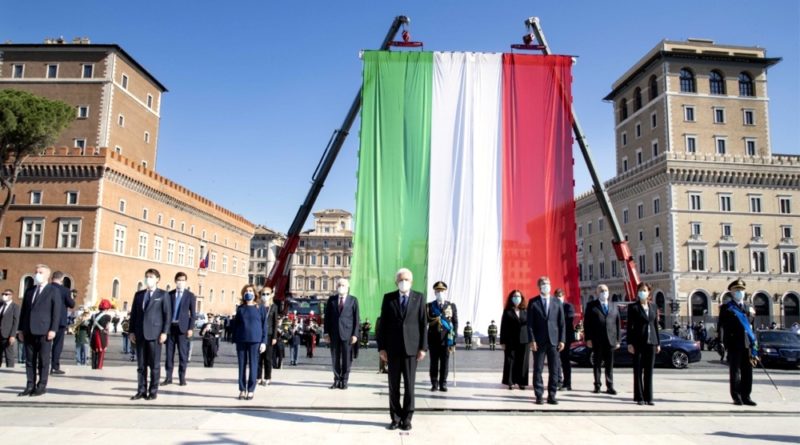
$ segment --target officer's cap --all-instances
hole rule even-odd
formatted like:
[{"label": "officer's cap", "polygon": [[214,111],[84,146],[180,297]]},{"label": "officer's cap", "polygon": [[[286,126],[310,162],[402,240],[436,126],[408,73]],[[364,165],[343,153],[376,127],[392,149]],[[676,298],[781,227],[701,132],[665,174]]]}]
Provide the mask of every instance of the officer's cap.
[{"label": "officer's cap", "polygon": [[744,281],[740,278],[729,284],[728,289],[729,291],[738,290],[744,290],[746,289],[746,285]]},{"label": "officer's cap", "polygon": [[433,285],[433,289],[437,291],[447,290],[448,287],[447,286],[443,281],[438,281]]}]

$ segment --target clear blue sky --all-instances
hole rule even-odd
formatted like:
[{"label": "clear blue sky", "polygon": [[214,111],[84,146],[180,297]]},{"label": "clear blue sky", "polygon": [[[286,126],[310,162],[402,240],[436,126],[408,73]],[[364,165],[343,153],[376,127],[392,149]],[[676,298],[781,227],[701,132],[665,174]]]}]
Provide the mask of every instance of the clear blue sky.
[{"label": "clear blue sky", "polygon": [[[580,56],[574,71],[573,93],[576,108],[604,180],[614,173],[613,117],[611,105],[602,101],[614,80],[663,38],[678,40],[693,37],[709,38],[721,43],[761,46],[784,60],[769,71],[770,131],[774,153],[800,153],[800,1],[680,0],[665,2],[584,0],[551,2],[466,0],[381,2],[375,1],[163,1],[111,2],[106,0],[4,2],[0,16],[0,40],[21,43],[41,42],[45,37],[89,36],[93,43],[118,43],[170,89],[163,102],[157,171],[253,221],[286,232],[309,187],[311,175],[332,131],[340,125],[361,81],[361,65],[357,51],[378,46],[395,14],[410,16],[412,36],[430,50],[506,51],[524,35],[524,18],[539,16],[553,51]],[[357,122],[315,207],[353,210],[356,181]],[[576,151],[576,194],[590,188],[587,170]]]}]

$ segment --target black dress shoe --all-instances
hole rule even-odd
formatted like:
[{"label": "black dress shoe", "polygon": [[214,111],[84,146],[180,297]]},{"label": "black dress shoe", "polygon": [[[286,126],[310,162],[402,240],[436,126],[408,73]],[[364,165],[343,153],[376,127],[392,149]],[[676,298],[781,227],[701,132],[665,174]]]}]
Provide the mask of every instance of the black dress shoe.
[{"label": "black dress shoe", "polygon": [[438,385],[434,384],[433,383],[430,390],[433,392],[435,392],[439,390]]},{"label": "black dress shoe", "polygon": [[66,374],[65,371],[58,369],[54,369],[51,371],[51,375],[62,375]]},{"label": "black dress shoe", "polygon": [[646,405],[650,406],[654,406],[654,402],[650,401],[645,402],[646,404]]},{"label": "black dress shoe", "polygon": [[554,398],[548,398],[547,403],[551,405],[558,405],[558,401]]},{"label": "black dress shoe", "polygon": [[563,389],[568,391],[572,391],[571,385],[566,385],[568,386],[564,386]]},{"label": "black dress shoe", "polygon": [[407,422],[403,422],[400,426],[400,429],[403,431],[409,431],[412,429],[412,425],[410,421],[405,421]]},{"label": "black dress shoe", "polygon": [[739,406],[743,405],[743,404],[742,400],[736,399],[734,399],[733,402],[733,404]]},{"label": "black dress shoe", "polygon": [[339,387],[339,382],[335,382],[328,388],[331,389],[338,389]]},{"label": "black dress shoe", "polygon": [[543,405],[544,403],[542,398],[537,398],[536,397],[535,404],[539,405]]},{"label": "black dress shoe", "polygon": [[509,384],[508,387],[509,390],[513,390],[513,385]]},{"label": "black dress shoe", "polygon": [[341,383],[339,388],[343,390],[349,389],[348,388],[348,387],[347,383],[341,382],[343,383]]},{"label": "black dress shoe", "polygon": [[179,384],[179,386],[187,386],[187,382],[185,381],[181,381]]},{"label": "black dress shoe", "polygon": [[606,393],[612,395],[617,395],[617,391],[612,388],[611,388],[607,390]]},{"label": "black dress shoe", "polygon": [[392,421],[387,428],[389,430],[395,430],[399,428],[399,424],[400,423]]},{"label": "black dress shoe", "polygon": [[743,399],[742,402],[744,405],[751,406],[757,406],[757,403],[752,400],[748,398],[749,399]]},{"label": "black dress shoe", "polygon": [[646,403],[645,402],[640,400],[641,401],[636,401],[637,405],[642,406]]},{"label": "black dress shoe", "polygon": [[600,389],[600,387],[595,387],[593,391],[593,393],[595,393],[596,394],[601,392]]},{"label": "black dress shoe", "polygon": [[29,396],[34,392],[33,388],[26,388],[26,389],[19,393],[18,392],[18,396],[22,397],[25,396]]},{"label": "black dress shoe", "polygon": [[172,380],[164,380],[161,384],[161,386],[165,386],[169,385],[173,383]]},{"label": "black dress shoe", "polygon": [[528,387],[524,385],[519,385],[519,389],[522,390],[524,390]]},{"label": "black dress shoe", "polygon": [[147,400],[156,400],[157,398],[157,393],[151,393],[147,398]]},{"label": "black dress shoe", "polygon": [[137,393],[129,399],[132,400],[138,400],[144,398],[146,398],[146,394],[144,393],[138,392],[140,393]]},{"label": "black dress shoe", "polygon": [[439,391],[443,392],[447,392],[448,390],[447,385],[445,384],[440,384],[439,387]]}]

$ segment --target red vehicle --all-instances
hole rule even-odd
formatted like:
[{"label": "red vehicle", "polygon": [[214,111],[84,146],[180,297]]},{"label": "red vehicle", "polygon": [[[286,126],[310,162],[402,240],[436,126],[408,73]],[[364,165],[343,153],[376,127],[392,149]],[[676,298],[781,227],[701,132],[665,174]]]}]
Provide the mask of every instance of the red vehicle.
[{"label": "red vehicle", "polygon": [[316,297],[310,297],[306,298],[288,298],[287,313],[288,317],[292,322],[296,319],[301,323],[305,323],[305,320],[312,319],[318,326],[322,326],[322,317],[324,306],[322,302]]}]

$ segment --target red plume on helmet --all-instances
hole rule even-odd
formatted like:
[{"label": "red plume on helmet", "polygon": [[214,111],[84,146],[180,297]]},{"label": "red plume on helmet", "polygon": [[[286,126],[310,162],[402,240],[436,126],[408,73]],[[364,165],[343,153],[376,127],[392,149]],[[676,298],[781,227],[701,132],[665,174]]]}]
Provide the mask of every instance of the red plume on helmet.
[{"label": "red plume on helmet", "polygon": [[99,307],[99,308],[102,312],[104,310],[108,310],[112,308],[112,305],[109,300],[105,299],[104,299],[100,302]]}]

